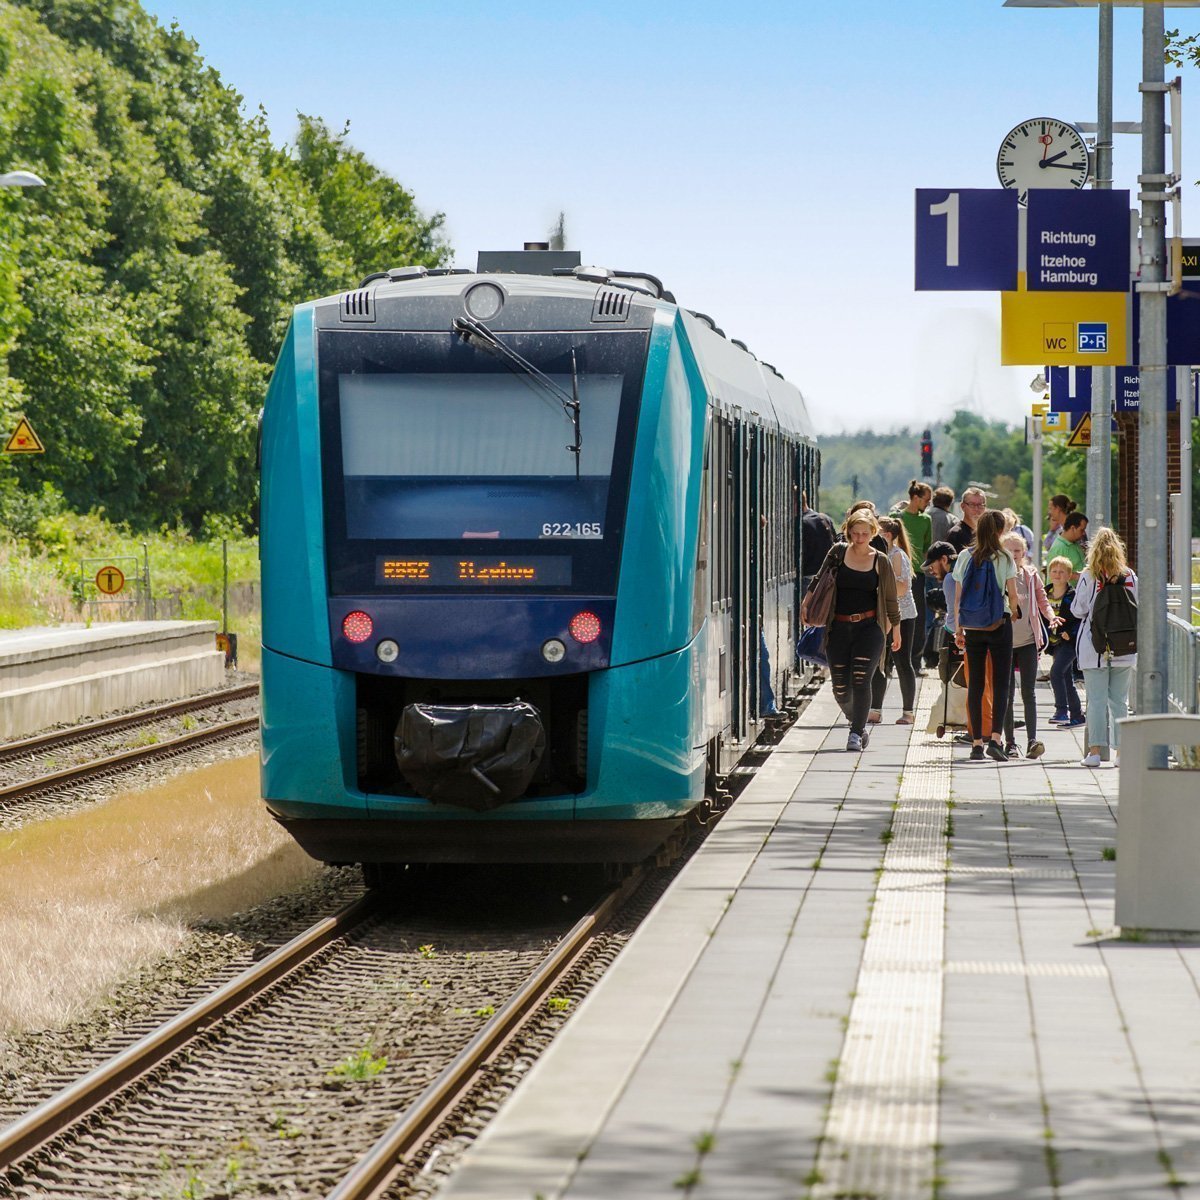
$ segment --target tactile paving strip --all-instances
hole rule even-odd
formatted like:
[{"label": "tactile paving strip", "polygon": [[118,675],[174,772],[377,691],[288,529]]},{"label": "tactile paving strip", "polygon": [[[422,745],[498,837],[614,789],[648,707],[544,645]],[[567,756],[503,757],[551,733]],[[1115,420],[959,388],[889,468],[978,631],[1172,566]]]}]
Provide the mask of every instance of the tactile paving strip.
[{"label": "tactile paving strip", "polygon": [[[908,746],[889,843],[885,853],[860,970],[811,1195],[817,1200],[851,1196],[886,1196],[890,1200],[927,1200],[936,1170],[934,1147],[937,1139],[946,877],[946,801],[950,794],[950,745],[913,737]],[[925,729],[936,689],[924,688],[913,729]]]}]

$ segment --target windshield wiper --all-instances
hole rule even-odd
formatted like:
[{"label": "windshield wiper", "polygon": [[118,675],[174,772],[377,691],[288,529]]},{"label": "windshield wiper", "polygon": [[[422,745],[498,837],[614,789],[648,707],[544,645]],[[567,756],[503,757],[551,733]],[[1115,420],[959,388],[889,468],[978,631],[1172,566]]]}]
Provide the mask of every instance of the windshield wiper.
[{"label": "windshield wiper", "polygon": [[572,422],[574,434],[574,443],[565,447],[575,457],[575,475],[579,478],[582,447],[577,365],[575,350],[571,350],[572,390],[570,395],[548,376],[510,347],[501,342],[487,327],[472,318],[456,317],[452,324],[453,330],[466,342],[494,355],[515,375],[545,398],[553,398]]}]

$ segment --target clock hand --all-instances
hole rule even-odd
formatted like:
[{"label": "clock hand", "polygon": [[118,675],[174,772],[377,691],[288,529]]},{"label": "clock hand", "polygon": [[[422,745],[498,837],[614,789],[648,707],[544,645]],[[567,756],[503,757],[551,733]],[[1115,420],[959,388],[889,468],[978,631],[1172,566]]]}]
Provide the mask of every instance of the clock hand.
[{"label": "clock hand", "polygon": [[1045,166],[1051,166],[1057,169],[1069,169],[1076,170],[1078,169],[1083,165],[1078,163],[1074,164],[1051,162],[1047,162],[1038,165]]},{"label": "clock hand", "polygon": [[1055,164],[1060,159],[1066,156],[1068,152],[1065,150],[1049,158],[1044,158],[1037,164],[1042,168]]}]

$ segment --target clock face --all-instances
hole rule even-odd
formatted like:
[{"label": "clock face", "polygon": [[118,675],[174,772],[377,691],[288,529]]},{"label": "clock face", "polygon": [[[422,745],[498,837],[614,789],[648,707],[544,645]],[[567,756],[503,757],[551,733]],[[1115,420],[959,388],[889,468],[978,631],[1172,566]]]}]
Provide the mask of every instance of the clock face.
[{"label": "clock face", "polygon": [[1080,133],[1070,123],[1050,118],[1037,118],[1022,122],[1010,131],[1002,141],[997,157],[997,172],[1002,186],[1018,190],[1018,202],[1025,206],[1028,188],[1082,189],[1089,178],[1089,164],[1087,148]]}]

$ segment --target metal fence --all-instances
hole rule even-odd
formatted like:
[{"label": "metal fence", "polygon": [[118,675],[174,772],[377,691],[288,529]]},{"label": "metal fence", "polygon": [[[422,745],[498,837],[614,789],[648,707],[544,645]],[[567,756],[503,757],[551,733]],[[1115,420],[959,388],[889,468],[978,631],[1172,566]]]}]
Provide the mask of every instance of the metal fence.
[{"label": "metal fence", "polygon": [[1200,714],[1200,629],[1181,619],[1174,614],[1169,614],[1167,620],[1168,663],[1167,670],[1168,701],[1174,710],[1187,714]]}]

